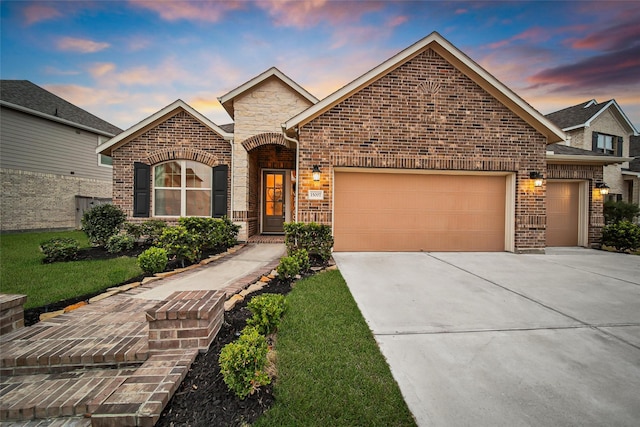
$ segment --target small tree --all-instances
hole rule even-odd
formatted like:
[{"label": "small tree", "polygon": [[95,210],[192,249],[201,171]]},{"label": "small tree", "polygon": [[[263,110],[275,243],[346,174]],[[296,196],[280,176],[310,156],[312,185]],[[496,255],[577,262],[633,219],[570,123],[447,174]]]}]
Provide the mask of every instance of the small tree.
[{"label": "small tree", "polygon": [[117,206],[110,204],[104,204],[95,206],[91,209],[85,212],[82,218],[82,229],[87,236],[89,241],[94,245],[104,247],[110,237],[118,233],[122,225],[126,219],[125,213]]}]

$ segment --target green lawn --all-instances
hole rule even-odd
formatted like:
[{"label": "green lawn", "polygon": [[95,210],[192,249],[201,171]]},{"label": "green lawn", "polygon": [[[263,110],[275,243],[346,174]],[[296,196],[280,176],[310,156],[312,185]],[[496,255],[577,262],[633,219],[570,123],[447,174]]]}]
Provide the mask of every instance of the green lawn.
[{"label": "green lawn", "polygon": [[25,308],[37,307],[74,297],[97,292],[128,280],[143,273],[137,265],[135,258],[123,257],[107,260],[60,262],[62,263],[42,264],[43,256],[39,249],[39,245],[42,241],[55,237],[71,237],[77,239],[82,247],[89,247],[85,233],[78,231],[68,231],[64,232],[43,232],[6,234],[0,235],[0,292],[5,293],[24,294],[28,296]]},{"label": "green lawn", "polygon": [[337,270],[313,276],[298,282],[288,297],[289,308],[280,325],[277,337],[277,360],[278,378],[275,385],[276,402],[272,408],[253,425],[260,427],[274,426],[415,426],[414,421],[406,405],[374,338],[356,305],[342,277]]}]

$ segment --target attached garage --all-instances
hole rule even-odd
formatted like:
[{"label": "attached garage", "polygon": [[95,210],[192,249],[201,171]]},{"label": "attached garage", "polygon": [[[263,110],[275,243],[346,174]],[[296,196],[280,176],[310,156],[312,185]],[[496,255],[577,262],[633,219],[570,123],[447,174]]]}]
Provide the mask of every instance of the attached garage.
[{"label": "attached garage", "polygon": [[350,171],[336,171],[334,178],[335,187],[334,204],[334,250],[339,251],[505,251],[507,176],[484,174],[473,175],[409,173],[385,173]]},{"label": "attached garage", "polygon": [[548,181],[547,185],[546,200],[547,219],[546,236],[546,246],[551,247],[558,247],[577,246],[581,244],[580,240],[580,201],[581,183],[576,181]]}]

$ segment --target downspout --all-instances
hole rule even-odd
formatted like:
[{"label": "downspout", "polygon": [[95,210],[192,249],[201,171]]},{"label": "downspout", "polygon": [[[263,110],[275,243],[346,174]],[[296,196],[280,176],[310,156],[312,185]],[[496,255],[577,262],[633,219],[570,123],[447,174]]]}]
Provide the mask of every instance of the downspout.
[{"label": "downspout", "polygon": [[232,223],[234,222],[234,195],[235,191],[234,184],[234,167],[235,163],[234,160],[234,156],[235,146],[234,148],[235,138],[233,137],[229,139],[231,146],[231,163],[230,167],[231,179],[231,188],[230,195],[231,199],[230,204],[230,218],[229,218]]},{"label": "downspout", "polygon": [[294,142],[296,145],[296,176],[295,197],[294,218],[294,222],[298,222],[299,188],[299,178],[300,180],[299,171],[299,142],[297,139],[293,138],[287,136],[285,126],[284,124],[281,124],[282,132],[285,139],[290,142]]}]

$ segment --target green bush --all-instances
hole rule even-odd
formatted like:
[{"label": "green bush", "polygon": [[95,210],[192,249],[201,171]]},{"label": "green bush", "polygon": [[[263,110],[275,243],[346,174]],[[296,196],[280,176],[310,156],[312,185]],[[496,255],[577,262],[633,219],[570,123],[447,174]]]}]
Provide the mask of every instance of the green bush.
[{"label": "green bush", "polygon": [[122,227],[126,233],[127,235],[131,236],[134,240],[140,239],[143,234],[143,227],[141,223],[137,223],[125,222]]},{"label": "green bush", "polygon": [[620,221],[620,222],[607,225],[603,229],[602,244],[613,247],[618,251],[635,250],[640,248],[640,226],[628,221]]},{"label": "green bush", "polygon": [[198,261],[201,253],[200,241],[194,234],[189,232],[183,225],[177,225],[179,226],[165,227],[156,244],[159,247],[165,249],[169,257],[175,257],[177,261],[181,262],[182,266],[185,267],[185,260],[192,262]]},{"label": "green bush", "polygon": [[40,247],[45,256],[43,262],[48,263],[63,261],[67,261],[75,259],[79,250],[79,242],[72,238],[53,238],[40,243]]},{"label": "green bush", "polygon": [[298,261],[295,257],[291,256],[286,256],[281,258],[278,266],[276,270],[280,279],[285,281],[289,281],[293,280],[296,276],[300,274],[300,266]]},{"label": "green bush", "polygon": [[266,293],[261,295],[253,297],[249,302],[247,306],[253,315],[247,322],[248,326],[257,328],[258,332],[264,335],[274,333],[277,329],[283,315],[286,310],[286,300],[284,295],[276,294]]},{"label": "green bush", "polygon": [[294,251],[291,255],[298,263],[300,273],[306,273],[311,268],[310,259],[308,253],[306,249],[301,249]]},{"label": "green bush", "polygon": [[135,241],[133,237],[127,234],[118,234],[110,237],[107,242],[106,246],[108,253],[118,253],[133,249],[135,245]]},{"label": "green bush", "polygon": [[158,240],[162,234],[163,230],[167,227],[167,223],[161,220],[147,220],[142,223],[142,235],[145,239],[145,244],[155,244]]},{"label": "green bush", "polygon": [[91,244],[99,246],[105,246],[109,238],[119,232],[120,228],[125,221],[126,217],[125,213],[117,206],[110,204],[103,204],[95,206],[91,209],[85,212],[82,218],[82,229],[87,236]]},{"label": "green bush", "polygon": [[331,232],[331,226],[314,223],[309,223],[293,222],[284,224],[285,236],[285,244],[289,255],[293,254],[294,251],[305,248],[310,256],[317,256],[321,258],[323,262],[328,260],[331,256],[331,251],[334,241]]},{"label": "green bush", "polygon": [[264,336],[260,335],[257,329],[248,327],[244,329],[240,337],[235,341],[224,346],[221,351],[219,358],[219,363],[224,382],[237,396],[243,399],[250,395],[262,385],[266,385],[270,383],[270,379],[265,370],[267,359],[268,348],[266,340]]},{"label": "green bush", "polygon": [[155,247],[151,247],[140,254],[137,259],[137,262],[141,269],[146,273],[154,274],[164,271],[168,262],[168,258],[166,250],[161,248]]},{"label": "green bush", "polygon": [[193,217],[183,217],[179,219],[179,224],[183,226],[190,232],[197,236],[199,240],[202,249],[225,249],[234,245],[237,243],[237,237],[240,227],[234,224],[226,217],[221,219],[215,218]]},{"label": "green bush", "polygon": [[640,207],[633,203],[629,203],[622,201],[608,201],[604,203],[604,215],[606,224],[612,224],[624,221],[633,222],[636,217],[640,214]]}]

